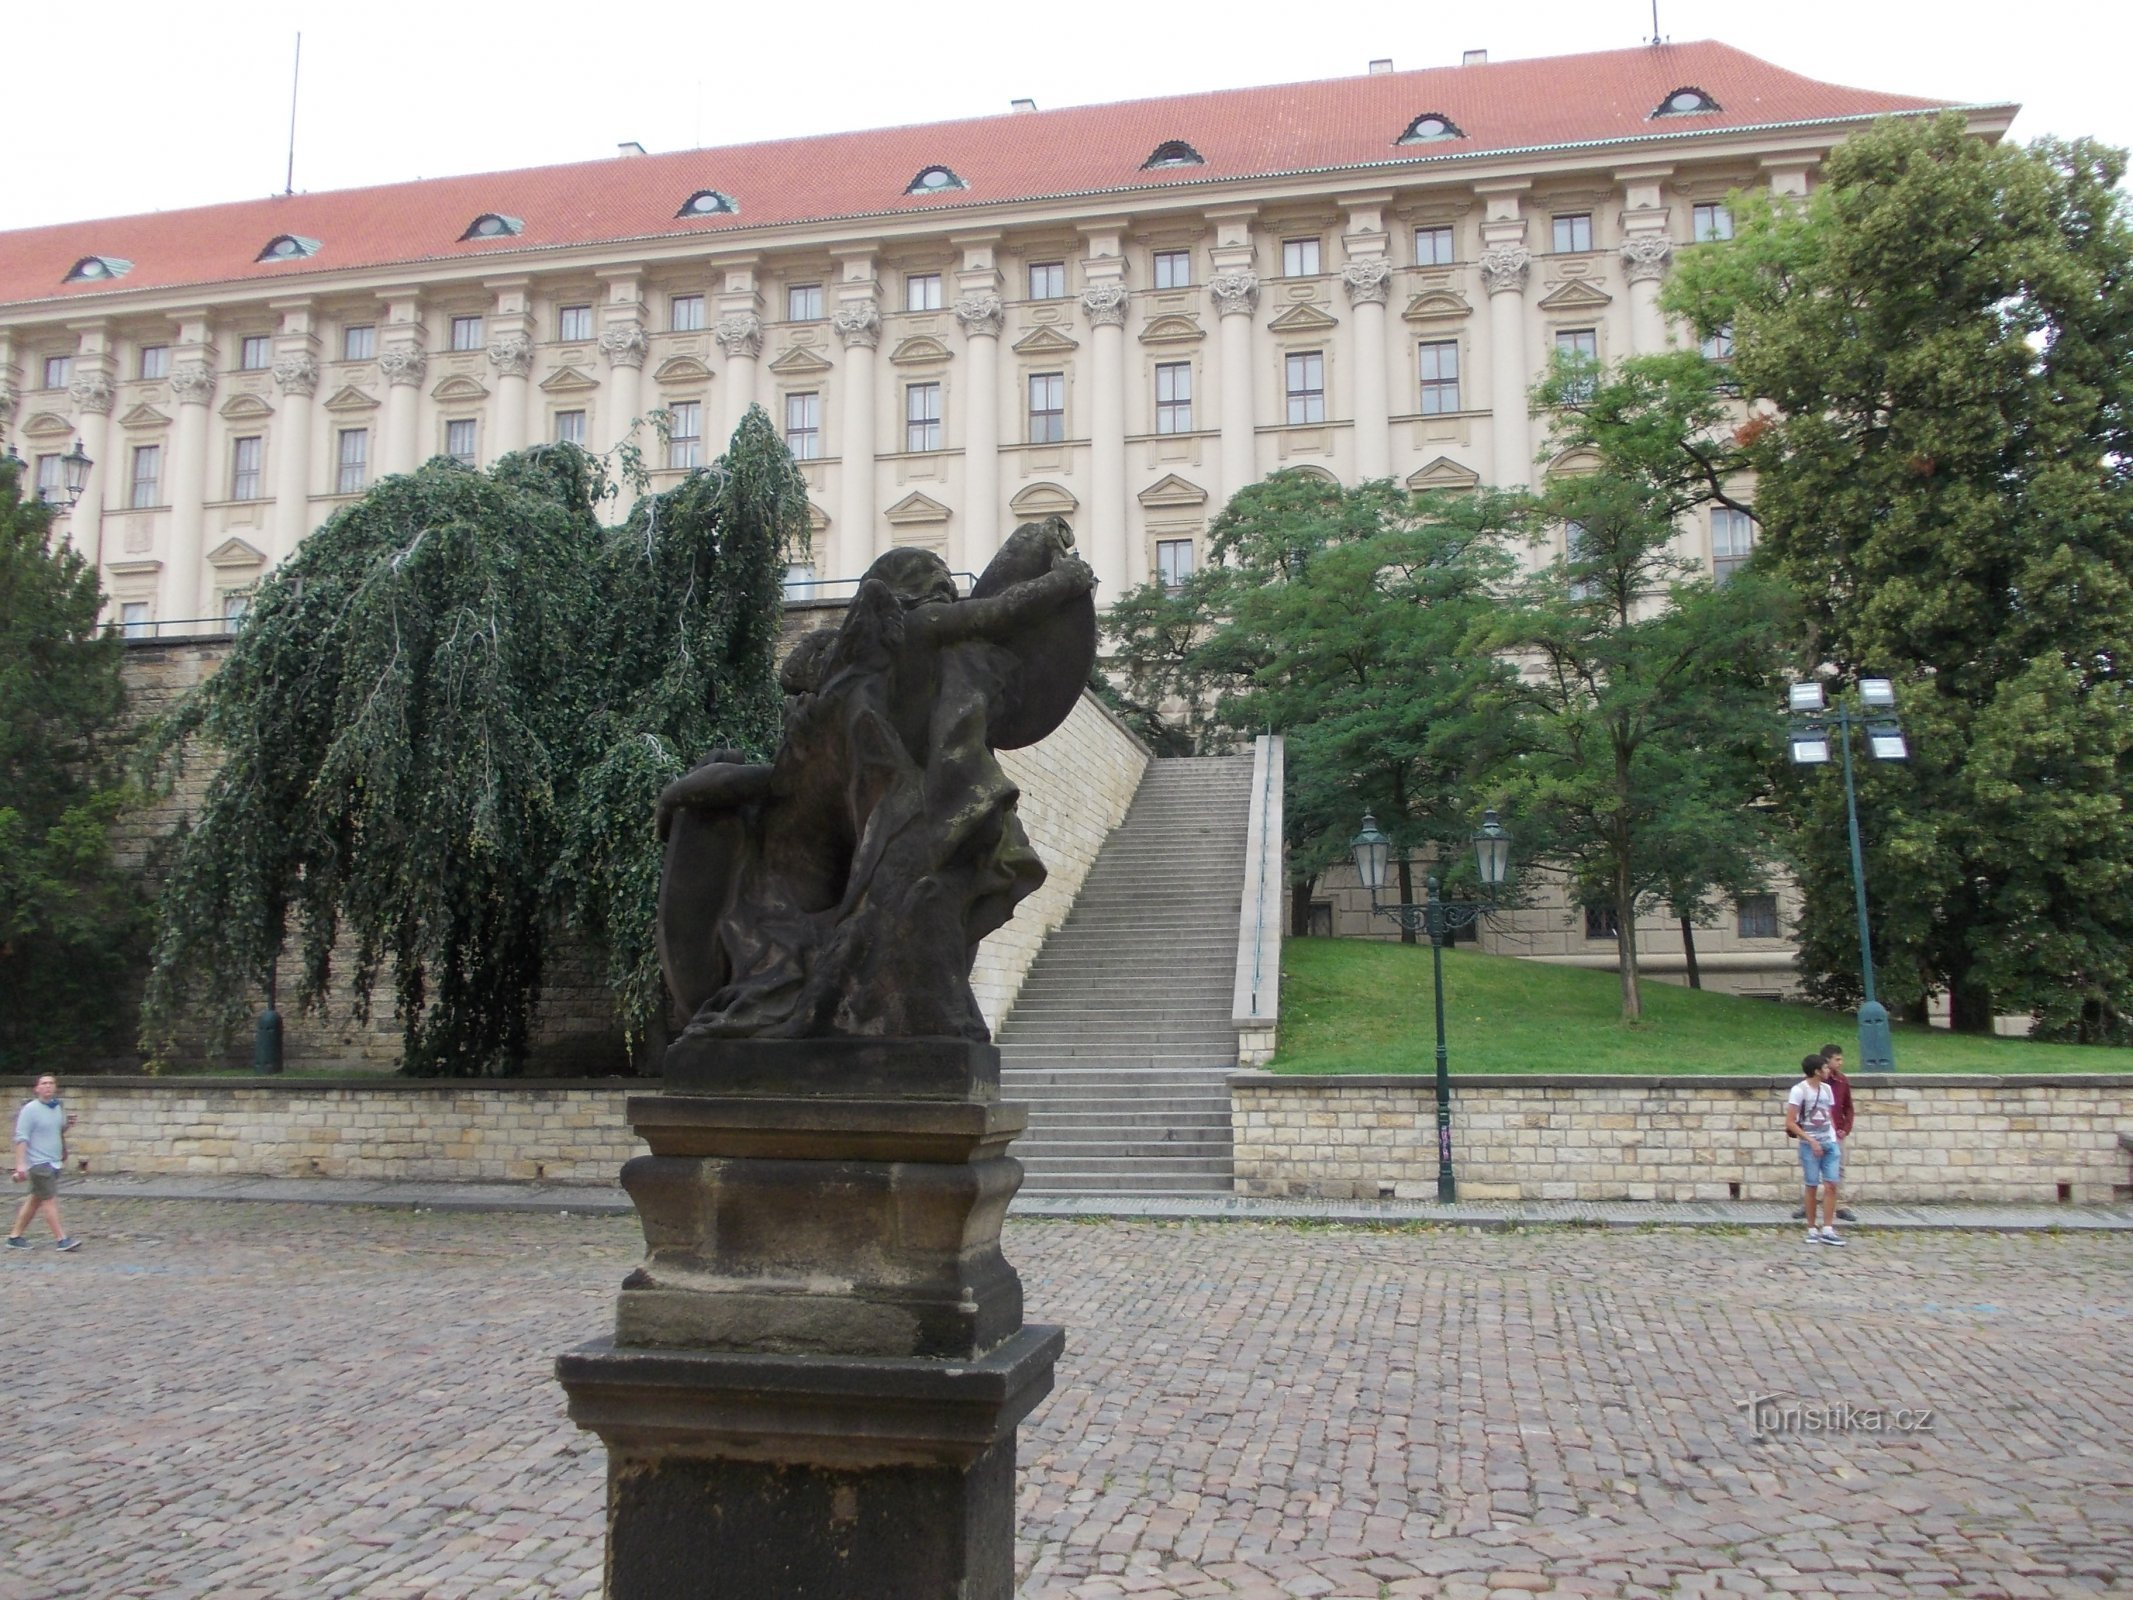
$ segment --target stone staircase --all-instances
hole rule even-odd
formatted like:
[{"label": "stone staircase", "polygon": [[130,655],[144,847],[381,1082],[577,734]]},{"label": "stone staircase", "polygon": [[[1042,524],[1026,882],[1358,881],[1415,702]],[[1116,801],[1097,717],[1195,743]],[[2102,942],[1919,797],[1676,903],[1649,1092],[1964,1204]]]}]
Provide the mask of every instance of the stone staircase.
[{"label": "stone staircase", "polygon": [[1030,1107],[1030,1129],[1012,1148],[1027,1170],[1022,1193],[1172,1195],[1231,1192],[1232,1148],[1227,1077],[1238,1061],[1232,1012],[1253,760],[1249,756],[1158,760],[1149,766],[1126,817],[1098,854],[1068,919],[1047,938],[1000,1033],[1003,1098]]}]

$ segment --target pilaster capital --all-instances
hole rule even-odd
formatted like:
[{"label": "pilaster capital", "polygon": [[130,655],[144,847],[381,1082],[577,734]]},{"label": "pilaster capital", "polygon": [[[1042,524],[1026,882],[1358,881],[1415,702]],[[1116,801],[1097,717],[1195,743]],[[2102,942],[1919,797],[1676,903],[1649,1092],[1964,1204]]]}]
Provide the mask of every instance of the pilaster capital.
[{"label": "pilaster capital", "polygon": [[877,302],[872,297],[844,303],[832,316],[832,326],[845,348],[873,349],[878,345],[881,328],[881,319]]},{"label": "pilaster capital", "polygon": [[648,346],[643,324],[633,319],[609,325],[599,336],[599,346],[612,368],[641,368],[646,360]]},{"label": "pilaster capital", "polygon": [[282,354],[273,361],[272,370],[274,381],[284,394],[309,398],[314,395],[320,378],[319,363],[308,353],[295,352]]},{"label": "pilaster capital", "polygon": [[1121,282],[1097,283],[1084,290],[1080,297],[1080,304],[1090,319],[1092,326],[1124,326],[1128,301],[1128,291]]},{"label": "pilaster capital", "polygon": [[533,356],[532,341],[523,332],[506,332],[491,340],[487,348],[488,359],[502,377],[525,378],[530,372]]},{"label": "pilaster capital", "polygon": [[1672,250],[1672,241],[1663,233],[1633,234],[1625,238],[1619,248],[1627,279],[1632,283],[1661,280],[1667,272]]},{"label": "pilaster capital", "polygon": [[1487,292],[1493,295],[1503,293],[1523,293],[1532,260],[1532,254],[1523,244],[1500,242],[1488,246],[1481,255],[1478,265]]},{"label": "pilaster capital", "polygon": [[1389,260],[1380,256],[1351,259],[1340,269],[1340,277],[1352,304],[1385,304],[1388,300],[1392,267]]},{"label": "pilaster capital", "polygon": [[1210,289],[1220,316],[1250,315],[1256,307],[1260,284],[1256,273],[1247,268],[1229,268],[1216,273],[1210,282]]},{"label": "pilaster capital", "polygon": [[421,382],[426,372],[427,360],[425,352],[416,346],[403,344],[388,347],[380,352],[377,358],[379,367],[389,384],[395,386],[414,386]]},{"label": "pilaster capital", "polygon": [[754,359],[760,355],[762,344],[762,324],[759,316],[751,311],[733,311],[721,316],[714,327],[714,337],[729,358]]},{"label": "pilaster capital", "polygon": [[988,291],[963,295],[956,303],[952,311],[967,335],[996,337],[1001,333],[1004,322],[1004,306],[999,296]]},{"label": "pilaster capital", "polygon": [[102,372],[79,372],[69,383],[69,394],[75,408],[81,412],[108,416],[114,407],[115,393],[110,377]]},{"label": "pilaster capital", "polygon": [[20,399],[20,389],[11,377],[0,377],[0,427],[11,422]]},{"label": "pilaster capital", "polygon": [[217,383],[217,376],[213,368],[203,361],[190,360],[175,363],[169,373],[168,380],[173,396],[182,404],[205,406],[212,399]]}]

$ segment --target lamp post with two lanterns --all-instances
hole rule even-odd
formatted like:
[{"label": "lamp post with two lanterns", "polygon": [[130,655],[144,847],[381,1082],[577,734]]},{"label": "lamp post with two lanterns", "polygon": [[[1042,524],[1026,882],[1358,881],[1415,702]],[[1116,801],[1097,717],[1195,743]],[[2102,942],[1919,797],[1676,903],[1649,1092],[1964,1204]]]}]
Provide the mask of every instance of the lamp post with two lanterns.
[{"label": "lamp post with two lanterns", "polygon": [[1885,678],[1863,678],[1857,683],[1856,708],[1849,698],[1840,698],[1831,707],[1821,681],[1796,682],[1790,686],[1788,706],[1791,718],[1788,746],[1794,764],[1808,767],[1830,762],[1832,734],[1841,755],[1864,996],[1858,1012],[1860,1059],[1863,1071],[1894,1070],[1892,1034],[1887,1011],[1877,999],[1869,929],[1866,887],[1851,752],[1851,733],[1856,726],[1865,732],[1869,753],[1877,760],[1900,761],[1908,757],[1907,745],[1899,723],[1893,682]]},{"label": "lamp post with two lanterns", "polygon": [[[1471,925],[1494,908],[1493,902],[1447,902],[1439,897],[1439,880],[1433,875],[1426,880],[1425,902],[1380,904],[1377,891],[1385,884],[1391,841],[1378,829],[1373,814],[1366,811],[1361,832],[1350,843],[1361,881],[1370,892],[1373,912],[1391,917],[1403,930],[1427,933],[1431,943],[1435,999],[1435,1085],[1439,1159],[1438,1202],[1451,1205],[1456,1199],[1452,1149],[1450,1088],[1445,1023],[1442,949],[1452,931]],[[1481,883],[1492,892],[1504,883],[1512,838],[1490,808],[1473,838]]]},{"label": "lamp post with two lanterns", "polygon": [[[85,493],[93,460],[86,455],[77,439],[68,453],[59,458],[61,473],[61,488],[65,497],[64,509],[71,512]],[[6,453],[7,459],[13,462],[19,472],[24,469],[24,463],[11,443]]]}]

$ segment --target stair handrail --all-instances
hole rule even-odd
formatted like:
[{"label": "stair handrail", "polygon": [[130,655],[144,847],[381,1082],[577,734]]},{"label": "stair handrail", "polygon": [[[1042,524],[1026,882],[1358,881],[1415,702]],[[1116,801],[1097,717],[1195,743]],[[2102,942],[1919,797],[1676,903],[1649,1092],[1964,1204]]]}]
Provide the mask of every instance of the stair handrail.
[{"label": "stair handrail", "polygon": [[1261,1065],[1273,1056],[1278,1021],[1283,887],[1282,857],[1284,824],[1285,740],[1281,734],[1269,733],[1255,738],[1253,770],[1232,1019],[1237,1037],[1239,1066]]}]

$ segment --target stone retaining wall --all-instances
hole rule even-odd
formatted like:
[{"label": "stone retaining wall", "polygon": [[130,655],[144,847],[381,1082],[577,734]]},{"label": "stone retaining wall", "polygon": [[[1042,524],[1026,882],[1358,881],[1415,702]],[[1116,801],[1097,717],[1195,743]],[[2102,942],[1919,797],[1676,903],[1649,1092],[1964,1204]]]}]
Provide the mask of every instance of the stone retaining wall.
[{"label": "stone retaining wall", "polygon": [[[1783,1135],[1783,1099],[1796,1078],[1467,1076],[1453,1080],[1453,1157],[1462,1200],[1783,1200],[1797,1195],[1802,1181],[1794,1144]],[[2133,1075],[1911,1076],[1888,1082],[1853,1073],[1857,1126],[1846,1152],[1846,1193],[1866,1201],[2099,1202],[2133,1198],[2133,1157],[2119,1139],[2133,1133]],[[1289,1076],[1248,1072],[1231,1078],[1236,1190],[1249,1195],[1432,1199],[1438,1172],[1434,1080],[1426,1076]]]}]

